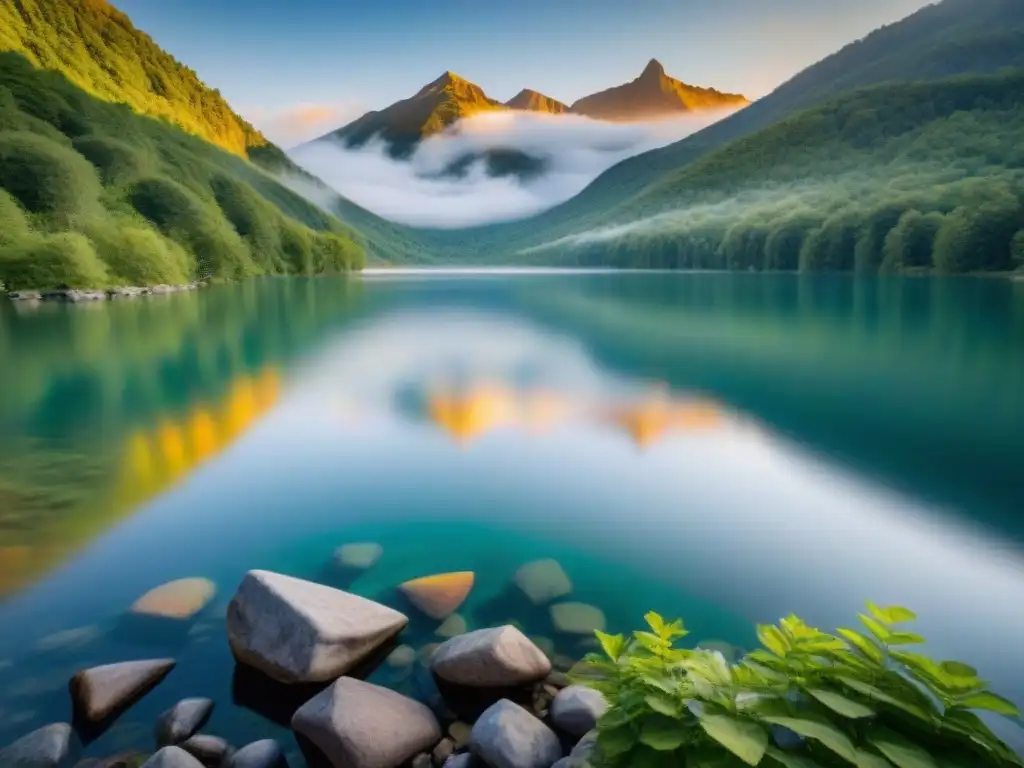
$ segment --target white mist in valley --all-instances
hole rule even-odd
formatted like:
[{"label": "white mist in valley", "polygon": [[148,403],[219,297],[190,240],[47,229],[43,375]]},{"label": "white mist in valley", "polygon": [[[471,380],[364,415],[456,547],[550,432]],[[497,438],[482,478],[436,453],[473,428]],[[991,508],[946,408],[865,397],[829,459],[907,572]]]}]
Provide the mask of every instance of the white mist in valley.
[{"label": "white mist in valley", "polygon": [[[727,110],[643,123],[609,123],[578,116],[512,111],[488,113],[461,120],[443,133],[425,139],[407,161],[390,158],[382,141],[373,141],[359,148],[349,148],[339,142],[320,142],[301,146],[289,152],[293,160],[345,197],[380,216],[404,224],[424,227],[451,228],[512,220],[538,213],[573,197],[609,167],[629,157],[675,142],[727,116]],[[462,178],[441,175],[446,168],[467,155],[477,155],[488,150],[515,150],[547,162],[544,172],[530,179],[490,176],[483,161],[473,163]],[[289,185],[308,196],[315,193],[290,179]]]}]

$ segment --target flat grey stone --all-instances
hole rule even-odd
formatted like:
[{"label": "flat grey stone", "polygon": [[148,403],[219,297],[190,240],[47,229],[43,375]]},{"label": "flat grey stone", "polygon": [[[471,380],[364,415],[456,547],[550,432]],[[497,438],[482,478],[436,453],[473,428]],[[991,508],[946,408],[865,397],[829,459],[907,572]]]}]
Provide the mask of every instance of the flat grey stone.
[{"label": "flat grey stone", "polygon": [[443,768],[487,768],[483,766],[480,760],[470,753],[461,753],[459,754],[450,756],[443,764]]},{"label": "flat grey stone", "polygon": [[207,768],[218,768],[234,751],[230,744],[223,738],[211,735],[198,734],[192,736],[178,746],[201,762]]},{"label": "flat grey stone", "polygon": [[0,765],[4,768],[64,768],[72,763],[77,751],[77,743],[73,735],[72,727],[66,723],[53,723],[37,729],[18,739],[0,751]]},{"label": "flat grey stone", "polygon": [[605,630],[605,617],[602,611],[594,606],[577,602],[568,602],[551,605],[550,610],[553,623],[558,631],[569,634],[592,635],[595,630]]},{"label": "flat grey stone", "polygon": [[248,744],[236,751],[226,762],[225,768],[288,768],[288,763],[278,742],[272,739],[265,739]]},{"label": "flat grey stone", "polygon": [[161,681],[176,664],[173,659],[150,659],[103,665],[80,671],[70,681],[71,696],[81,714],[89,721],[99,722],[118,711],[129,706],[147,693]]},{"label": "flat grey stone", "polygon": [[395,768],[422,752],[429,752],[443,736],[435,715],[425,705],[391,690],[344,676],[298,709],[292,719],[292,728],[307,738],[329,759],[335,768]]},{"label": "flat grey stone", "polygon": [[598,733],[596,729],[585,734],[573,748],[570,754],[571,757],[583,760],[588,761],[594,753],[597,743]]},{"label": "flat grey stone", "polygon": [[551,670],[551,663],[545,654],[521,632],[510,624],[502,627],[478,630],[449,639],[442,644],[434,654],[431,663],[432,672],[443,680],[460,685],[478,687],[500,687],[530,683],[545,678]]},{"label": "flat grey stone", "polygon": [[231,650],[237,659],[258,669],[280,682],[322,682],[332,680],[346,673],[406,626],[409,620],[404,614],[370,600],[319,584],[267,571],[254,570],[246,574],[227,609],[227,629]]},{"label": "flat grey stone", "polygon": [[571,685],[559,691],[553,699],[550,710],[552,720],[556,726],[570,735],[580,737],[595,728],[599,717],[604,714],[608,707],[606,699],[600,692],[588,687],[579,685]]},{"label": "flat grey stone", "polygon": [[195,758],[181,748],[174,746],[168,746],[161,749],[148,759],[140,768],[204,768],[202,764]]},{"label": "flat grey stone", "polygon": [[363,570],[370,568],[379,560],[383,553],[383,547],[376,543],[350,543],[340,546],[335,552],[334,559],[337,564],[346,567]]},{"label": "flat grey stone", "polygon": [[566,595],[572,592],[572,583],[558,562],[553,559],[544,559],[525,564],[517,570],[513,580],[534,604],[542,604]]},{"label": "flat grey stone", "polygon": [[470,751],[484,761],[491,768],[549,768],[564,755],[556,734],[542,722],[525,709],[505,698],[485,710],[474,724],[470,740]]},{"label": "flat grey stone", "polygon": [[170,709],[161,714],[157,721],[155,731],[156,741],[159,746],[176,745],[192,736],[203,726],[208,719],[214,706],[214,702],[206,698],[188,698],[180,701]]}]

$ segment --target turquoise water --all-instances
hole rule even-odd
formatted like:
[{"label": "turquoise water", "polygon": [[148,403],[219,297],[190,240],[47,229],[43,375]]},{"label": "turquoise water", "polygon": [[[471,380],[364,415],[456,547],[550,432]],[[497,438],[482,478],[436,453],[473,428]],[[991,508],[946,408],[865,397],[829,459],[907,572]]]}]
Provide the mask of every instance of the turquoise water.
[{"label": "turquoise water", "polygon": [[[600,607],[612,632],[635,629],[648,609],[684,618],[695,639],[751,648],[755,625],[795,611],[824,629],[849,624],[866,599],[915,608],[933,655],[970,661],[1003,694],[1024,706],[1024,667],[1018,650],[1024,631],[1024,285],[1007,281],[697,274],[406,274],[345,279],[270,279],[189,294],[87,306],[0,306],[0,744],[44,723],[70,716],[66,680],[83,665],[172,654],[179,667],[89,747],[89,755],[150,746],[154,716],[181,697],[207,695],[219,702],[207,730],[239,743],[273,734],[296,750],[269,698],[236,675],[223,631],[223,609],[245,570],[261,567],[330,583],[402,607],[393,588],[410,577],[473,569],[477,582],[461,613],[472,628],[514,620],[570,658],[586,652],[586,639],[556,632],[545,609],[532,609],[510,584],[517,567],[536,558],[556,557],[574,583],[572,599]],[[211,605],[187,624],[139,627],[124,616],[134,599],[161,582],[188,576],[211,578],[219,590]],[[336,546],[361,540],[381,543],[383,559],[354,581],[330,565]],[[428,674],[381,668],[370,678],[425,698],[433,696]],[[417,617],[402,640],[418,648],[435,641],[436,623]],[[999,720],[999,734],[1024,748],[1022,731]]]}]

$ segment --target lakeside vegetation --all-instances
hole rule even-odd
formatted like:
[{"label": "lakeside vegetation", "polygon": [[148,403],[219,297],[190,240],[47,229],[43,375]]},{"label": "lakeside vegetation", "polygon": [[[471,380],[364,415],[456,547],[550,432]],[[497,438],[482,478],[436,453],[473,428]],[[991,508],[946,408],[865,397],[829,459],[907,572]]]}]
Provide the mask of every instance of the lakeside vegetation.
[{"label": "lakeside vegetation", "polygon": [[1024,761],[975,714],[984,710],[1020,720],[1020,711],[1013,703],[991,691],[973,667],[958,661],[935,659],[907,648],[925,643],[925,638],[904,628],[917,615],[902,606],[879,607],[869,602],[867,613],[857,615],[864,629],[839,628],[835,635],[815,629],[795,615],[756,629],[762,646],[731,665],[717,651],[676,647],[688,633],[681,621],[668,622],[653,611],[645,616],[649,627],[628,637],[595,632],[603,654],[589,654],[572,678],[605,694],[610,706],[598,721],[596,751],[591,762],[603,768],[623,766],[661,767],[702,765],[739,766],[777,765],[781,768],[814,768],[851,765],[863,768],[931,768],[938,766],[1024,766]]},{"label": "lakeside vegetation", "polygon": [[605,213],[605,226],[525,253],[534,262],[557,260],[562,265],[757,270],[903,271],[924,268],[949,273],[1011,270],[1024,265],[1024,148],[1018,139],[1024,132],[1024,68],[989,76],[965,76],[927,82],[883,85],[857,91],[791,117],[750,136],[735,141],[670,174],[629,201]]},{"label": "lakeside vegetation", "polygon": [[130,108],[91,97],[56,72],[37,70],[19,53],[0,53],[0,280],[9,290],[50,288],[60,284],[85,288],[164,283],[177,284],[210,277],[234,279],[264,274],[304,274],[337,272],[361,267],[365,257],[357,233],[250,163],[170,124],[136,114]]}]

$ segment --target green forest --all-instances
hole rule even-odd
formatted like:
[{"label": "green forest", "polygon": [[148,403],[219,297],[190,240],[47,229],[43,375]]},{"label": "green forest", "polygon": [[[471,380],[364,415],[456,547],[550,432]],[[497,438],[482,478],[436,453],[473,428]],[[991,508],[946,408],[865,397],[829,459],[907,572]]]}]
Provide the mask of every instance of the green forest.
[{"label": "green forest", "polygon": [[605,212],[606,226],[523,253],[531,261],[594,266],[761,270],[903,271],[927,268],[949,273],[1004,271],[1024,265],[1024,105],[1024,70],[1009,70],[1001,74],[873,86],[792,116],[746,138],[738,139],[669,174],[623,204]]},{"label": "green forest", "polygon": [[178,284],[209,277],[235,279],[264,274],[308,274],[360,268],[365,253],[355,232],[249,162],[161,120],[139,115],[126,105],[104,102],[85,93],[57,72],[36,69],[19,53],[0,53],[0,280],[9,290],[47,288],[60,284],[84,288],[165,283]]}]

